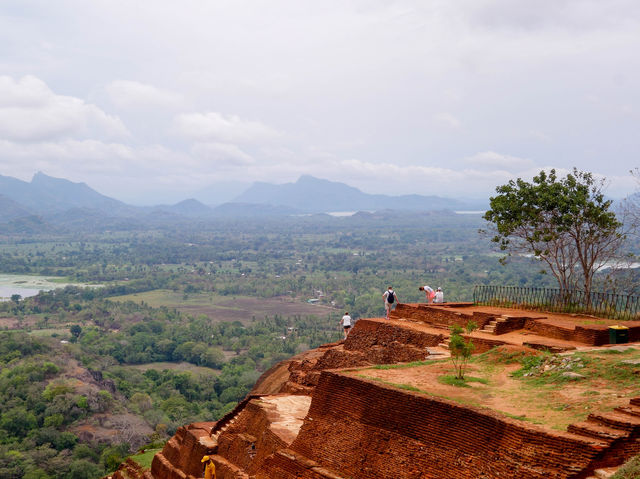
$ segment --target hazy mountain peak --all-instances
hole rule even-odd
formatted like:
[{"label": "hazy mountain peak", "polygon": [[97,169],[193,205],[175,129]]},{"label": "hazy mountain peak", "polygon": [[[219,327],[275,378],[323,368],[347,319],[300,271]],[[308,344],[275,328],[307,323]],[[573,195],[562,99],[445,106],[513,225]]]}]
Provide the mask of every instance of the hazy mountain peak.
[{"label": "hazy mountain peak", "polygon": [[356,188],[343,183],[317,178],[310,175],[303,175],[294,183],[287,183],[278,185],[261,182],[256,182],[242,194],[232,201],[239,203],[247,203],[264,204],[289,207],[312,213],[337,211],[376,210],[384,209],[421,211],[464,208],[463,204],[456,200],[430,196],[411,195],[399,196],[373,195],[365,193]]}]

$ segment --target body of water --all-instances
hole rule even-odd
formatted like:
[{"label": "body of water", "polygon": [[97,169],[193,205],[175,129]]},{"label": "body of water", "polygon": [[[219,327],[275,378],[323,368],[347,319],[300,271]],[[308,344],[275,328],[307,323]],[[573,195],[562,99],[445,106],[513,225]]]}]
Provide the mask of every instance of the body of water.
[{"label": "body of water", "polygon": [[73,285],[81,287],[91,286],[98,287],[102,285],[93,285],[73,283],[65,283],[55,282],[55,278],[40,276],[0,274],[0,301],[6,301],[10,300],[11,296],[18,293],[23,298],[37,295],[41,291],[49,291],[58,288],[63,288],[69,285]]},{"label": "body of water", "polygon": [[40,290],[37,289],[23,288],[8,287],[0,286],[0,301],[6,301],[10,300],[11,296],[15,294],[19,294],[23,298],[34,296],[38,294]]}]

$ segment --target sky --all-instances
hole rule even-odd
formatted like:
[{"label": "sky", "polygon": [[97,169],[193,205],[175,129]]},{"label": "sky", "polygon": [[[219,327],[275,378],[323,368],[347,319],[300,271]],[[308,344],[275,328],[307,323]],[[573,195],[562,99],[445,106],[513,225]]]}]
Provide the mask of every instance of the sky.
[{"label": "sky", "polygon": [[563,174],[575,167],[607,178],[607,195],[618,198],[637,190],[638,184],[628,171],[640,165],[640,3],[636,0],[365,0],[134,0],[1,0],[0,5],[0,174],[28,180],[37,172],[88,184],[99,192],[133,204],[173,203],[205,192],[230,195],[255,181],[286,184],[305,174],[353,185],[368,193],[434,195],[463,198],[488,198],[497,186],[517,177],[529,179],[543,168],[555,168]]}]

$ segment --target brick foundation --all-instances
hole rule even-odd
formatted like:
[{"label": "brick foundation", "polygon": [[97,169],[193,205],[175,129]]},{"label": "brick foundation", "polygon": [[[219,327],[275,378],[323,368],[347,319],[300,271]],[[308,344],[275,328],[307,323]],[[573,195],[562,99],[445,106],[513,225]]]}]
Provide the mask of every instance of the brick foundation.
[{"label": "brick foundation", "polygon": [[566,433],[554,433],[521,423],[492,412],[464,406],[441,399],[399,390],[366,380],[332,372],[324,372],[321,377],[308,415],[298,437],[290,449],[346,476],[360,479],[407,478],[520,478],[578,478],[602,451],[602,445],[596,441]]},{"label": "brick foundation", "polygon": [[[535,479],[584,479],[597,467],[619,464],[640,451],[640,409],[640,399],[631,400],[630,405],[613,412],[590,416],[588,420],[570,426],[570,432],[555,432],[487,410],[400,389],[341,373],[337,369],[422,360],[428,355],[427,349],[438,345],[449,336],[449,327],[454,324],[464,326],[471,319],[481,328],[497,316],[495,334],[504,334],[524,328],[535,334],[530,336],[540,348],[564,347],[560,340],[596,345],[608,343],[608,328],[601,324],[577,324],[569,319],[511,316],[474,312],[471,307],[456,312],[444,306],[410,305],[399,304],[393,314],[392,321],[371,318],[359,320],[346,341],[325,346],[301,354],[274,367],[259,380],[251,395],[216,423],[200,423],[180,428],[153,461],[151,471],[144,474],[145,479],[187,479],[202,477],[202,455],[212,455],[217,466],[217,479],[416,479],[439,478],[485,479],[502,478]],[[293,409],[278,402],[278,412],[272,408],[276,401],[305,401],[303,409],[297,411],[295,432],[283,433],[274,422],[284,411]],[[473,338],[476,353],[481,353],[508,341],[485,333]],[[631,341],[640,340],[640,322],[629,323]],[[124,465],[120,476],[134,477],[133,468]],[[301,429],[297,430],[310,402],[311,406]],[[613,431],[614,436],[606,438],[601,431]]]},{"label": "brick foundation", "polygon": [[448,329],[450,326],[457,325],[464,327],[470,321],[474,321],[480,329],[491,320],[495,318],[494,314],[470,311],[466,313],[451,310],[444,306],[435,306],[423,304],[414,304],[402,303],[397,305],[391,316],[393,318],[404,318],[411,319],[431,325]]}]

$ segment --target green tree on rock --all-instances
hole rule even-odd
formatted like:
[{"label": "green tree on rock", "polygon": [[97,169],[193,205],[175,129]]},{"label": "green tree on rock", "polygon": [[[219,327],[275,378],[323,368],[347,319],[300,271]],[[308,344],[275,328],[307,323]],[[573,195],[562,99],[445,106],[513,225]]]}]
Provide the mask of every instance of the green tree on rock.
[{"label": "green tree on rock", "polygon": [[626,237],[621,230],[622,226],[611,209],[611,200],[605,199],[603,192],[604,180],[596,180],[591,173],[579,171],[574,168],[573,172],[559,179],[553,169],[548,173],[542,171],[529,183],[519,178],[497,188],[497,195],[490,199],[490,208],[483,217],[492,224],[493,241],[499,244],[500,249],[509,253],[530,254],[544,262],[558,282],[560,289],[565,292],[575,289],[583,289],[588,299],[593,286],[594,275],[617,256]]}]

